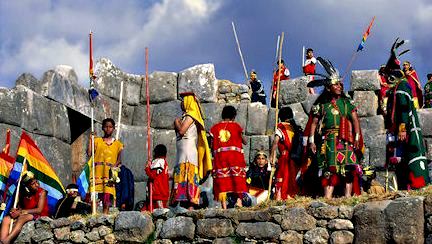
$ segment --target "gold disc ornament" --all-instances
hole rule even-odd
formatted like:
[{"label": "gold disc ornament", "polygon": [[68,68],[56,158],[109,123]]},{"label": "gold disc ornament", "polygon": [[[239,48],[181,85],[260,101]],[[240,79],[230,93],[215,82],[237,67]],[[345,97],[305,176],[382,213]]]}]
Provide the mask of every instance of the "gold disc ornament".
[{"label": "gold disc ornament", "polygon": [[220,137],[218,137],[221,142],[226,142],[230,139],[231,135],[231,134],[228,130],[222,129],[221,131],[220,129],[219,136]]}]

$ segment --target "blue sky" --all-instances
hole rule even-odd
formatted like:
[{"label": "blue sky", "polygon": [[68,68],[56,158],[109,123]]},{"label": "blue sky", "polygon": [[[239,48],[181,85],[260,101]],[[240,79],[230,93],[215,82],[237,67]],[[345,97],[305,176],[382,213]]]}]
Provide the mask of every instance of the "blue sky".
[{"label": "blue sky", "polygon": [[61,64],[67,64],[75,68],[81,84],[86,85],[88,73],[88,30],[94,31],[94,58],[106,57],[126,72],[144,74],[144,47],[149,47],[150,55],[149,72],[156,70],[177,72],[194,65],[204,63],[215,63],[217,79],[228,79],[238,83],[245,81],[230,22],[235,21],[241,46],[248,70],[254,69],[269,90],[278,33],[285,32],[285,40],[283,44],[283,56],[294,77],[301,74],[302,46],[313,47],[317,56],[328,58],[343,73],[371,18],[376,15],[376,21],[365,47],[353,64],[352,69],[375,69],[387,60],[390,46],[397,36],[411,41],[406,47],[412,51],[401,58],[412,62],[424,85],[427,73],[432,73],[432,66],[429,59],[432,54],[431,47],[432,2],[428,0],[366,0],[362,1],[312,0],[307,1],[269,0],[181,0],[137,1],[104,0],[93,1],[79,0],[72,1],[32,0],[1,0],[0,5],[0,86],[13,87],[16,79],[22,72],[29,72],[41,79],[43,72]]}]

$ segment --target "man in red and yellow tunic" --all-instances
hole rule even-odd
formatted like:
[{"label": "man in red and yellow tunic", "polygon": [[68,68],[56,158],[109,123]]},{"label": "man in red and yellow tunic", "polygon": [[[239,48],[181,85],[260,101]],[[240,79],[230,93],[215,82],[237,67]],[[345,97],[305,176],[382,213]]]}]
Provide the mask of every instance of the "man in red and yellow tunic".
[{"label": "man in red and yellow tunic", "polygon": [[[285,66],[284,60],[281,60],[280,68],[280,72],[279,69],[274,72],[273,77],[272,93],[271,100],[271,107],[275,108],[276,106],[276,100],[278,81],[287,80],[291,79],[290,78],[290,73],[289,69]],[[278,68],[279,66],[279,60],[278,62]]]},{"label": "man in red and yellow tunic", "polygon": [[404,61],[403,64],[403,71],[408,82],[411,88],[413,97],[414,106],[417,110],[423,106],[423,97],[421,84],[417,74],[413,67],[411,65],[409,61]]}]

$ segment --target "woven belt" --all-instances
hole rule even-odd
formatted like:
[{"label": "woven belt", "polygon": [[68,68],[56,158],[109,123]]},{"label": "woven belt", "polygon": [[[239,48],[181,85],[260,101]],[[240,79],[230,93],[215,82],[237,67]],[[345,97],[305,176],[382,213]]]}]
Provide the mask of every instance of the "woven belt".
[{"label": "woven belt", "polygon": [[222,147],[215,150],[214,149],[214,153],[224,152],[231,151],[236,151],[242,153],[244,153],[243,149],[242,149],[238,147],[232,146],[228,147]]}]

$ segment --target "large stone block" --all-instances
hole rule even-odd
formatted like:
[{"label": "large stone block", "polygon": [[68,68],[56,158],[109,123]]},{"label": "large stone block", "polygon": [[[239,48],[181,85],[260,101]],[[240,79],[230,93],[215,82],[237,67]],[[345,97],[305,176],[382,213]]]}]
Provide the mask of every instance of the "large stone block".
[{"label": "large stone block", "polygon": [[353,97],[354,103],[357,107],[358,111],[357,112],[359,117],[365,117],[374,116],[377,114],[378,106],[378,98],[374,91],[355,91]]},{"label": "large stone block", "polygon": [[176,155],[177,151],[176,144],[176,134],[174,130],[153,129],[151,133],[152,133],[152,145],[153,143],[152,151],[156,145],[161,144],[165,145],[167,148],[167,160],[169,167],[170,170],[172,170],[176,164]]},{"label": "large stone block", "polygon": [[295,122],[299,126],[304,130],[306,126],[308,120],[308,116],[304,111],[302,106],[301,103],[295,103],[293,104],[287,105],[292,109]]},{"label": "large stone block", "polygon": [[269,108],[267,119],[267,125],[266,134],[269,135],[273,135],[275,131],[276,117],[276,109],[274,108]]},{"label": "large stone block", "polygon": [[29,73],[23,73],[17,78],[16,83],[15,81],[16,86],[21,85],[26,87],[36,92],[36,93],[40,93],[41,92],[40,81],[31,74]]},{"label": "large stone block", "polygon": [[399,198],[393,201],[386,207],[385,212],[388,223],[387,225],[389,237],[391,243],[424,243],[424,216],[423,197],[406,197],[402,198]]},{"label": "large stone block", "polygon": [[421,109],[417,110],[418,115],[421,128],[422,128],[422,132],[423,136],[432,136],[432,122],[431,124],[432,118],[432,109]]},{"label": "large stone block", "polygon": [[160,235],[162,238],[167,239],[178,239],[187,240],[185,239],[192,240],[194,237],[195,229],[195,225],[192,218],[188,217],[181,216],[177,217],[171,218],[164,222]]},{"label": "large stone block", "polygon": [[242,103],[233,104],[225,103],[227,104],[213,103],[204,103],[206,104],[202,104],[202,109],[204,110],[205,118],[205,125],[207,130],[210,130],[212,126],[221,121],[222,121],[222,111],[224,107],[229,105],[234,107],[237,111],[237,115],[235,121],[239,123],[244,130],[247,128],[248,104]]},{"label": "large stone block", "polygon": [[248,121],[246,130],[246,134],[251,135],[264,135],[266,131],[267,118],[268,112],[268,107],[260,103],[250,103],[249,105],[248,103],[247,117],[247,121]]},{"label": "large stone block", "polygon": [[[149,87],[150,103],[158,103],[172,101],[177,99],[177,80],[178,76],[177,73],[171,72],[167,72],[155,71],[149,75]],[[146,98],[147,100],[146,91],[145,81],[141,87],[141,92],[140,101],[142,104],[146,104]]]},{"label": "large stone block", "polygon": [[370,142],[368,146],[369,150],[369,163],[377,167],[384,167],[386,160],[386,137],[385,133],[380,135],[376,135]]},{"label": "large stone block", "polygon": [[122,243],[141,243],[146,241],[151,234],[155,229],[155,225],[153,224],[152,217],[147,213],[143,213],[136,211],[125,211],[118,214],[115,220],[114,233],[117,239]]},{"label": "large stone block", "polygon": [[[147,190],[147,181],[139,182],[136,181],[136,178],[134,178],[135,182],[134,183],[134,203],[135,205],[140,201],[146,200],[147,198],[146,194]],[[134,210],[139,211],[139,210],[134,209]]]},{"label": "large stone block", "polygon": [[353,222],[355,227],[354,234],[356,238],[355,243],[387,243],[386,235],[387,231],[387,227],[385,211],[386,207],[390,204],[391,201],[378,201],[365,203],[357,205],[354,209]]},{"label": "large stone block", "polygon": [[197,235],[207,238],[215,238],[226,237],[231,235],[234,233],[234,229],[229,219],[199,219],[197,222]]},{"label": "large stone block", "polygon": [[33,134],[32,137],[39,148],[47,160],[53,168],[59,178],[64,186],[66,186],[72,182],[72,172],[71,153],[71,149],[70,145],[56,138]]},{"label": "large stone block", "polygon": [[248,163],[252,163],[257,152],[262,151],[264,151],[268,156],[269,154],[270,149],[269,140],[269,136],[251,136],[250,139],[250,146],[249,157],[249,161],[245,161]]},{"label": "large stone block", "polygon": [[75,108],[75,104],[74,91],[73,87],[78,85],[73,81],[68,79],[68,76],[63,76],[63,73],[56,72],[56,70],[49,70],[44,73],[41,82],[41,95],[45,96],[51,99],[61,103],[71,108]]},{"label": "large stone block", "polygon": [[303,208],[292,208],[288,210],[282,215],[282,217],[280,221],[279,221],[283,230],[287,230],[304,231],[310,230],[316,227],[316,219],[307,213],[305,209]]},{"label": "large stone block", "polygon": [[174,120],[182,115],[182,111],[180,105],[180,101],[176,100],[174,101],[157,104],[152,105],[152,110],[151,126],[152,128],[163,129],[174,129]]},{"label": "large stone block", "polygon": [[381,135],[386,133],[384,122],[384,119],[382,115],[378,115],[376,116],[359,118],[360,126],[363,134],[364,140],[366,146],[369,146],[373,144],[372,141],[375,139],[376,135]]},{"label": "large stone block", "polygon": [[357,90],[370,91],[375,91],[380,89],[380,78],[378,72],[378,70],[353,70],[351,76],[351,83],[350,90],[354,90],[359,91]]},{"label": "large stone block", "polygon": [[329,235],[328,231],[324,228],[320,227],[316,227],[318,228],[315,228],[306,232],[303,237],[304,237],[304,243],[319,244],[324,244],[328,243]]},{"label": "large stone block", "polygon": [[280,226],[274,223],[269,222],[265,222],[247,223],[242,222],[237,226],[236,230],[236,234],[243,237],[247,238],[256,239],[264,239],[277,240],[282,232]]},{"label": "large stone block", "polygon": [[[139,105],[134,107],[133,119],[132,120],[132,125],[141,126],[147,126],[148,118],[147,114],[147,110],[146,106]],[[153,110],[151,104],[150,109],[150,118],[151,118]]]},{"label": "large stone block", "polygon": [[306,99],[305,101],[301,103],[303,107],[305,113],[308,114],[309,114],[312,107],[316,100],[319,96],[319,94],[308,94]]},{"label": "large stone block", "polygon": [[302,76],[304,77],[293,78],[295,79],[285,80],[280,82],[279,101],[279,106],[284,106],[295,103],[300,103],[306,100],[308,95],[308,91],[307,84],[309,81],[308,77]]},{"label": "large stone block", "polygon": [[98,91],[103,94],[109,97],[113,98],[117,101],[119,101],[121,88],[121,83],[123,80],[123,96],[124,102],[130,105],[138,105],[140,100],[140,94],[143,77],[140,75],[129,74],[124,72],[117,67],[109,60],[104,57],[97,62],[95,70],[96,70],[96,76],[98,77],[95,82],[95,86]]},{"label": "large stone block", "polygon": [[122,128],[119,137],[122,143],[124,143],[124,148],[122,152],[122,163],[127,167],[134,173],[134,177],[135,181],[145,181],[146,177],[144,170],[144,166],[146,165],[147,157],[147,145],[146,147],[147,139],[147,128],[138,126],[130,126],[122,125]]},{"label": "large stone block", "polygon": [[[23,118],[23,110],[22,105],[25,100],[23,97],[22,93],[18,92],[17,88],[9,90],[3,88],[0,92],[0,105],[1,103],[0,112],[0,122],[3,123],[17,126],[21,126]],[[22,89],[25,90],[24,86]],[[21,87],[23,86],[18,86]]]},{"label": "large stone block", "polygon": [[424,138],[426,151],[426,156],[429,161],[432,161],[432,139],[430,138],[426,138],[425,140]]},{"label": "large stone block", "polygon": [[217,89],[218,81],[215,75],[215,69],[213,64],[201,64],[189,68],[179,72],[178,83],[178,93],[187,92],[194,92],[199,99],[202,103],[215,102],[217,101]]},{"label": "large stone block", "polygon": [[[95,111],[95,120],[102,122],[103,119],[108,118],[113,118],[117,125],[118,123],[119,102],[107,96],[100,94],[96,100]],[[133,120],[134,110],[135,106],[131,106],[125,103],[122,103],[122,113],[121,124],[126,125],[131,125]]]}]

